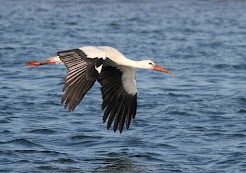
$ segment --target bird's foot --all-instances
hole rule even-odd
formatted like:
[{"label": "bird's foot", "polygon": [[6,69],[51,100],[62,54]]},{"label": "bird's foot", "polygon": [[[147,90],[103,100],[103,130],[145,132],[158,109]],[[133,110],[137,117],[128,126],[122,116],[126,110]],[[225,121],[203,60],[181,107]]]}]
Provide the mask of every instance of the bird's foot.
[{"label": "bird's foot", "polygon": [[27,63],[26,62],[25,66],[36,66],[43,65],[52,64],[56,64],[56,61],[51,61],[41,62],[35,61],[31,61]]}]

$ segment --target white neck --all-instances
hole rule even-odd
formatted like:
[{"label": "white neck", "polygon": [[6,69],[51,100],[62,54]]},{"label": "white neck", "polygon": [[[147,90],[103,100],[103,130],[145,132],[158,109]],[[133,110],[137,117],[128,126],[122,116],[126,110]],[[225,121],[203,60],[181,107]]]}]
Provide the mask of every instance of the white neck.
[{"label": "white neck", "polygon": [[116,63],[116,64],[126,66],[138,68],[143,68],[147,69],[146,68],[144,61],[137,61],[131,60],[127,58],[117,50],[111,47],[103,46],[99,46],[101,47],[97,47],[99,48],[106,51],[107,53],[107,57]]},{"label": "white neck", "polygon": [[127,66],[131,67],[138,68],[149,69],[147,68],[146,68],[146,64],[145,60],[139,61],[137,61],[131,60],[125,57],[120,57],[122,58],[111,58],[112,62],[113,61],[119,65]]},{"label": "white neck", "polygon": [[138,68],[145,68],[144,63],[143,61],[136,61],[125,58],[124,61],[121,61],[117,64],[121,65],[133,67]]}]

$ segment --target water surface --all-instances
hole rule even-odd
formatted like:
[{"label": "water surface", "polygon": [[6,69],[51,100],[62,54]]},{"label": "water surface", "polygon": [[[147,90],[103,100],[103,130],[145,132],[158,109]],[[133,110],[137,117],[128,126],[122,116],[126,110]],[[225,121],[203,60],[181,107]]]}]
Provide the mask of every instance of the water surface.
[{"label": "water surface", "polygon": [[[136,1],[69,1],[55,0],[38,2],[29,0],[17,1],[16,0],[3,1],[0,7],[0,148],[0,172],[204,172],[246,172],[246,23],[246,1],[200,1],[196,0]],[[35,60],[42,61],[48,57],[55,56],[56,52],[81,47],[86,45],[105,45],[114,47],[118,49],[129,58],[134,60],[151,59],[160,65],[174,72],[175,76],[147,70],[137,69],[138,104],[137,116],[132,122],[129,130],[124,130],[122,134],[106,129],[106,124],[101,123],[103,112],[99,109],[102,102],[99,83],[95,84],[74,112],[66,112],[60,104],[66,71],[65,65],[54,65],[34,67],[24,67],[25,62]]]}]

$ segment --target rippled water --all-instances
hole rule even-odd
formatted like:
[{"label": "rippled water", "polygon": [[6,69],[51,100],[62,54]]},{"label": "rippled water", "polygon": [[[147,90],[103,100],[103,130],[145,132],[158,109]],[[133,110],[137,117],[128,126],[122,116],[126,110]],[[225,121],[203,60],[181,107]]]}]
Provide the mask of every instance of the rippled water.
[{"label": "rippled water", "polygon": [[[0,172],[204,172],[246,172],[246,23],[246,1],[201,1],[195,0],[137,1],[66,1],[60,0],[40,1],[22,0],[24,1],[8,0],[1,1],[0,12],[0,146]],[[25,62],[36,60],[41,61],[48,57],[55,56],[57,51],[81,47],[87,45],[108,45],[118,49],[131,59],[152,59],[158,64],[174,72],[175,76],[147,70],[137,69],[138,107],[136,119],[132,122],[129,130],[124,130],[122,134],[106,129],[106,124],[101,123],[103,112],[99,109],[102,102],[99,83],[94,86],[74,112],[66,112],[60,104],[66,71],[65,65],[54,65],[34,67],[24,67]]]}]

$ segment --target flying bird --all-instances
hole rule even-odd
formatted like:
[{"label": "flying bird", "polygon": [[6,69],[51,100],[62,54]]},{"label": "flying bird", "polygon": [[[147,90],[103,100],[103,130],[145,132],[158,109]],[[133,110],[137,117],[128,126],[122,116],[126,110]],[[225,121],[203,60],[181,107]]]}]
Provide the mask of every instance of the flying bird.
[{"label": "flying bird", "polygon": [[86,46],[81,48],[58,52],[56,57],[48,58],[46,62],[42,62],[32,61],[26,64],[26,66],[35,66],[47,64],[53,64],[64,63],[68,70],[67,73],[65,83],[63,90],[64,94],[61,100],[61,104],[65,103],[65,108],[72,112],[80,102],[84,96],[90,89],[97,80],[101,85],[101,89],[103,101],[101,108],[104,110],[103,121],[104,123],[108,118],[107,129],[109,129],[114,121],[114,132],[119,128],[121,134],[125,124],[128,131],[131,120],[135,118],[137,106],[137,92],[135,76],[136,71],[135,68],[139,68],[152,70],[156,70],[174,75],[172,72],[156,64],[150,60],[135,61],[128,59],[116,49],[111,47],[105,46],[93,47],[95,46]]}]

